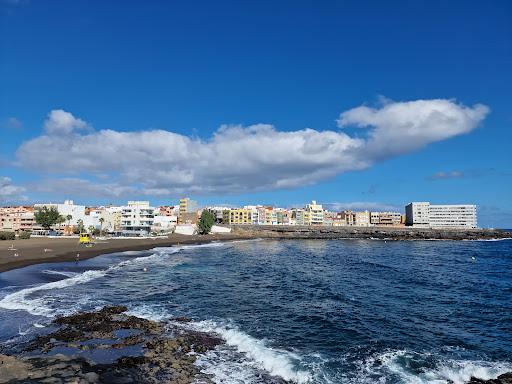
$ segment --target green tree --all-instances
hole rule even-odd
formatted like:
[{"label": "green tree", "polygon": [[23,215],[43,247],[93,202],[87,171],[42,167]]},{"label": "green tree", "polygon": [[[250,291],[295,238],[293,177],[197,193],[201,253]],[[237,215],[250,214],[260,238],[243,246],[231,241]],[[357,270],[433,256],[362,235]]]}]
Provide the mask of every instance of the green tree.
[{"label": "green tree", "polygon": [[198,233],[202,235],[204,235],[209,234],[213,225],[215,221],[215,216],[211,212],[207,210],[203,210],[200,219],[198,223]]},{"label": "green tree", "polygon": [[88,229],[90,234],[93,234],[95,229],[95,227],[91,225],[88,227]]},{"label": "green tree", "polygon": [[70,222],[72,218],[72,215],[68,214],[66,217],[66,219],[68,222],[68,226],[70,226]]},{"label": "green tree", "polygon": [[41,209],[35,212],[36,223],[40,225],[45,229],[49,230],[53,226],[64,222],[65,218],[60,215],[56,207],[51,207],[49,208],[45,206]]}]

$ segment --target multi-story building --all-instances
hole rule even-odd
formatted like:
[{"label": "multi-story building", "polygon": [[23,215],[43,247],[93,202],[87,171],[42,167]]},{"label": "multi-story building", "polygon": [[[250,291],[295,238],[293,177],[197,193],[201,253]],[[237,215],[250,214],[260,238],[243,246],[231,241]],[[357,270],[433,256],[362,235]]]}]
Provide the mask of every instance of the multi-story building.
[{"label": "multi-story building", "polygon": [[429,215],[430,207],[430,202],[414,202],[409,204],[405,206],[406,218],[406,225],[411,226],[418,227],[422,227],[426,228],[430,226],[430,213]]},{"label": "multi-story building", "polygon": [[66,220],[61,226],[69,225],[72,226],[77,226],[79,222],[84,223],[87,221],[86,214],[86,207],[82,205],[75,205],[73,200],[65,200],[63,204],[59,203],[50,203],[34,204],[34,210],[37,211],[45,207],[49,209],[53,207],[58,211],[61,216]]},{"label": "multi-story building", "polygon": [[169,205],[171,206],[160,206],[159,209],[159,215],[164,216],[177,216],[179,212],[179,206]]},{"label": "multi-story building", "polygon": [[252,224],[252,215],[251,217],[252,210],[244,208],[234,208],[230,209],[224,210],[223,215],[223,223],[231,225],[244,225]]},{"label": "multi-story building", "polygon": [[467,204],[449,205],[435,205],[428,202],[414,202],[409,204],[405,207],[406,215],[406,224],[411,226],[420,227],[443,228],[455,228],[470,229],[477,228],[477,210],[476,205]]},{"label": "multi-story building", "polygon": [[377,226],[399,226],[402,222],[402,214],[398,212],[370,212],[370,224]]},{"label": "multi-story building", "polygon": [[355,212],[355,225],[358,226],[369,226],[370,224],[370,215],[369,211],[365,210],[367,211],[361,211]]},{"label": "multi-story building", "polygon": [[367,211],[359,211],[355,212],[351,210],[346,210],[336,214],[336,215],[333,219],[333,225],[338,226],[370,226],[370,212],[366,210]]},{"label": "multi-story building", "polygon": [[190,214],[194,213],[197,215],[198,209],[199,211],[199,206],[197,202],[188,198],[184,198],[180,199],[178,219],[179,223],[184,223],[188,220],[190,220],[191,216]]},{"label": "multi-story building", "polygon": [[124,235],[145,235],[150,233],[154,220],[154,212],[155,208],[150,206],[148,201],[128,201],[127,206],[123,206],[121,210],[121,230]]},{"label": "multi-story building", "polygon": [[216,206],[212,207],[208,207],[207,210],[212,213],[215,217],[215,222],[218,223],[222,223],[223,221],[223,212],[230,209],[230,207]]},{"label": "multi-story building", "polygon": [[32,207],[20,206],[14,207],[0,207],[0,231],[12,231],[16,232],[25,231],[32,231],[35,223],[34,213]]},{"label": "multi-story building", "polygon": [[324,213],[322,205],[318,204],[314,200],[309,204],[307,204],[304,210],[305,213],[304,218],[304,225],[323,225],[323,219]]}]

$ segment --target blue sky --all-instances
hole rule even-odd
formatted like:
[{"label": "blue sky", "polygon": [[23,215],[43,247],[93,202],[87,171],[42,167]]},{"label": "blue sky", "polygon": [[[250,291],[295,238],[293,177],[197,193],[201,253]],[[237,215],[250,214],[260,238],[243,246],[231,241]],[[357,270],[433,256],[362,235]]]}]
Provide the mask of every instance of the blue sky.
[{"label": "blue sky", "polygon": [[86,204],[117,203],[133,198],[149,199],[153,204],[173,204],[182,195],[194,196],[204,204],[240,204],[261,203],[292,206],[314,199],[338,207],[402,208],[407,202],[427,200],[436,203],[477,203],[482,226],[512,227],[512,156],[510,152],[512,115],[512,4],[508,1],[328,1],[188,2],[146,1],[76,1],[0,0],[0,200],[5,204],[20,201],[53,201],[71,198]]}]

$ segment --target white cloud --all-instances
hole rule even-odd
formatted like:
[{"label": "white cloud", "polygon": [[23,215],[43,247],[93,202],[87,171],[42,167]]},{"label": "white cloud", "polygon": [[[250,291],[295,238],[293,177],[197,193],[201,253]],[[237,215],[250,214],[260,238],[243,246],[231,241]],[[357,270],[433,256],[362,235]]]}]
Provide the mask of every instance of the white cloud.
[{"label": "white cloud", "polygon": [[413,151],[432,143],[473,131],[490,111],[487,106],[480,104],[469,107],[457,103],[453,100],[441,99],[433,99],[431,100],[420,100],[405,102],[393,102],[388,100],[381,108],[374,108],[362,106],[341,113],[338,123],[340,127],[352,126],[373,128],[369,133],[366,145],[366,154],[377,160]]},{"label": "white cloud", "polygon": [[463,172],[457,171],[452,171],[450,172],[438,172],[432,175],[427,179],[432,180],[438,180],[457,179],[463,178],[466,176]]},{"label": "white cloud", "polygon": [[328,209],[332,211],[354,210],[355,211],[367,210],[372,211],[387,211],[402,212],[404,209],[404,207],[392,204],[377,202],[333,202],[331,203],[324,203],[323,206]]},{"label": "white cloud", "polygon": [[87,127],[87,123],[80,119],[75,117],[70,113],[60,109],[58,110],[53,110],[49,113],[44,125],[46,133],[50,135],[69,134],[77,130],[83,129]]},{"label": "white cloud", "polygon": [[87,197],[116,198],[136,193],[137,189],[133,187],[120,185],[117,183],[102,183],[94,182],[85,179],[65,177],[63,178],[38,180],[38,182],[33,185],[31,189],[37,192],[48,193],[53,193],[57,191],[60,194],[65,196],[82,197],[89,198]]},{"label": "white cloud", "polygon": [[21,201],[26,200],[26,196],[22,195],[25,193],[26,189],[20,186],[13,185],[12,180],[8,177],[0,177],[0,203],[8,203]]},{"label": "white cloud", "polygon": [[51,112],[45,124],[45,134],[21,144],[17,152],[18,163],[27,168],[46,172],[72,175],[85,174],[89,178],[96,174],[112,174],[111,184],[121,188],[136,188],[142,194],[153,195],[235,193],[291,188],[315,183],[344,172],[365,169],[380,160],[416,150],[427,144],[469,132],[478,126],[488,112],[488,108],[482,105],[467,107],[450,100],[420,100],[411,102],[387,102],[381,109],[358,107],[342,113],[338,122],[341,127],[352,125],[369,128],[365,138],[352,137],[342,131],[303,129],[295,131],[278,131],[272,125],[259,124],[248,126],[223,126],[206,141],[163,130],[124,132],[109,130],[81,132],[88,124],[69,113],[61,110]]}]

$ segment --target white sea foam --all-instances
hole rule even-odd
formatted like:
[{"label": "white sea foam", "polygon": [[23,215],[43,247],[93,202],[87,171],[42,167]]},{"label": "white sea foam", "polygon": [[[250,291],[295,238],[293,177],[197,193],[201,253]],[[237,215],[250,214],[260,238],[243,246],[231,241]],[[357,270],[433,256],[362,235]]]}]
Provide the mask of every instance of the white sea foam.
[{"label": "white sea foam", "polygon": [[0,300],[0,308],[10,309],[11,310],[24,310],[34,315],[50,317],[52,316],[52,309],[47,306],[45,297],[41,297],[33,299],[29,298],[30,295],[36,292],[64,288],[85,283],[103,276],[107,273],[107,270],[89,270],[75,276],[61,280],[27,288],[21,290],[7,295]]},{"label": "white sea foam", "polygon": [[78,274],[76,272],[66,271],[47,270],[43,270],[42,273],[54,275],[59,275],[68,277],[72,277]]},{"label": "white sea foam", "polygon": [[129,309],[127,313],[131,315],[149,320],[156,321],[161,322],[159,321],[164,321],[168,320],[172,317],[166,309],[155,305],[142,304],[135,307]]},{"label": "white sea foam", "polygon": [[[32,294],[42,291],[48,291],[65,288],[84,283],[103,277],[109,272],[121,269],[130,266],[135,266],[139,264],[147,264],[169,256],[182,250],[182,247],[161,247],[153,249],[154,253],[148,256],[142,256],[123,261],[103,270],[89,270],[81,273],[77,273],[64,271],[44,270],[43,273],[67,276],[68,278],[36,286],[29,287],[5,296],[0,300],[0,308],[15,310],[24,310],[33,315],[39,316],[52,317],[56,314],[54,309],[49,304],[54,299],[49,296],[40,296],[35,298],[31,298]],[[179,265],[182,260],[176,260],[171,266]],[[80,307],[73,306],[73,310],[79,310]],[[88,301],[87,297],[82,300]],[[135,253],[140,255],[140,252]]]},{"label": "white sea foam", "polygon": [[[310,372],[297,368],[298,363],[301,361],[301,357],[291,352],[267,346],[264,340],[260,340],[252,337],[236,328],[230,328],[218,325],[215,321],[203,321],[192,324],[192,327],[203,332],[212,332],[221,336],[225,341],[227,345],[234,348],[239,352],[244,354],[260,368],[266,371],[271,375],[280,377],[286,380],[301,384],[311,382],[312,376]],[[222,376],[226,370],[218,369],[217,372]]]},{"label": "white sea foam", "polygon": [[[359,383],[370,383],[379,382],[378,376],[383,380],[391,375],[396,376],[401,382],[411,384],[444,384],[447,382],[451,382],[455,384],[463,384],[469,381],[471,377],[487,380],[495,378],[501,374],[512,370],[512,363],[500,362],[461,360],[446,358],[427,353],[414,353],[403,350],[386,352],[370,358],[361,364],[361,371],[355,379],[348,382]],[[422,365],[418,362],[424,359],[426,360],[440,360],[434,367],[413,370],[409,367],[412,365]],[[409,364],[414,361],[416,364]],[[430,366],[433,364],[424,364]]]}]

